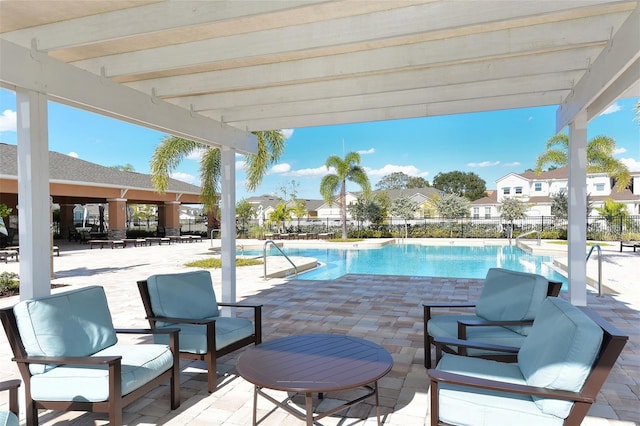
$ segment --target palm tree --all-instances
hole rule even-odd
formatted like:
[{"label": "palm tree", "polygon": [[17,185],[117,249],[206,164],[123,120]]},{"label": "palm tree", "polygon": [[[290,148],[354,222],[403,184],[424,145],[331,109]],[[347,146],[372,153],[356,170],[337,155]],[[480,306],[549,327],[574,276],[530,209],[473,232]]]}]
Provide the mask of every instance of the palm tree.
[{"label": "palm tree", "polygon": [[331,203],[334,199],[335,195],[338,195],[340,208],[340,212],[342,227],[342,238],[347,239],[346,214],[347,210],[346,201],[346,181],[348,180],[357,184],[362,188],[366,197],[370,191],[370,185],[369,180],[363,168],[359,165],[361,160],[360,155],[356,152],[349,152],[343,160],[338,155],[333,155],[327,158],[325,165],[327,169],[334,168],[336,172],[335,174],[331,173],[324,176],[321,182],[320,188],[320,192],[326,202]]},{"label": "palm tree", "polygon": [[[629,184],[631,180],[630,172],[624,163],[614,158],[613,154],[615,150],[615,140],[607,136],[597,136],[590,140],[587,145],[587,172],[594,173],[607,173],[615,179],[615,185],[618,191],[624,190]],[[545,166],[549,165],[568,166],[569,138],[567,134],[557,134],[548,140],[546,144],[546,151],[537,158],[536,163],[536,173],[540,173]]]},{"label": "palm tree", "polygon": [[[205,211],[211,216],[216,211],[221,174],[221,161],[219,149],[197,142],[173,136],[166,136],[156,148],[153,154],[151,162],[151,171],[152,183],[158,192],[163,193],[167,190],[170,175],[184,158],[197,151],[202,151],[203,155],[200,161],[201,199]],[[269,166],[278,161],[284,151],[286,138],[281,130],[261,131],[251,132],[258,137],[258,147],[257,154],[246,156],[247,189],[253,191],[259,186]]]}]

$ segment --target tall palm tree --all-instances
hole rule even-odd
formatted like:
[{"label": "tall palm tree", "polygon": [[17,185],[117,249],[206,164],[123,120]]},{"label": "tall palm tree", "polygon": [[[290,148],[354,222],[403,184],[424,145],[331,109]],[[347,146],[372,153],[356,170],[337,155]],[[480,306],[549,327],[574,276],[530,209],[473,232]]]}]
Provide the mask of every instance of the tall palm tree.
[{"label": "tall palm tree", "polygon": [[[167,191],[170,175],[185,157],[197,151],[202,151],[203,155],[200,161],[201,199],[205,211],[212,214],[216,211],[221,175],[221,159],[219,149],[197,142],[173,136],[166,136],[156,148],[151,159],[151,176],[154,187],[161,193]],[[272,131],[257,131],[252,133],[258,138],[258,149],[256,154],[246,156],[247,189],[251,191],[256,189],[260,184],[269,167],[279,160],[285,149],[286,139],[283,132],[279,130]]]},{"label": "tall palm tree", "polygon": [[[613,157],[616,145],[613,138],[606,136],[598,136],[591,139],[587,144],[587,172],[594,173],[606,173],[615,179],[615,186],[619,192],[623,190],[629,185],[631,179],[630,172],[625,164]],[[546,151],[537,158],[536,163],[536,173],[540,173],[545,166],[551,165],[568,166],[569,138],[567,134],[557,134],[549,139],[546,144]]]},{"label": "tall palm tree", "polygon": [[327,202],[331,203],[337,194],[339,200],[341,221],[342,225],[342,238],[347,239],[346,214],[346,180],[354,182],[362,188],[366,196],[370,191],[370,185],[368,177],[365,171],[360,165],[361,158],[357,152],[349,152],[343,160],[338,155],[333,155],[327,158],[325,165],[327,169],[334,168],[336,172],[335,174],[331,173],[324,176],[321,182],[320,189],[320,193]]}]

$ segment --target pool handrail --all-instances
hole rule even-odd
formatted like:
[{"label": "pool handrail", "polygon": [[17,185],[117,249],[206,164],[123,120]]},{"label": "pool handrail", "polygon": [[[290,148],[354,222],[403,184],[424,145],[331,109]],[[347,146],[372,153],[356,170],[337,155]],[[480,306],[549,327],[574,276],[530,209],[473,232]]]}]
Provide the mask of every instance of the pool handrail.
[{"label": "pool handrail", "polygon": [[601,248],[599,244],[593,244],[586,257],[586,261],[588,261],[594,249],[597,249],[598,255],[598,284],[597,288],[599,297],[602,297],[602,253]]},{"label": "pool handrail", "polygon": [[282,254],[293,267],[296,278],[298,277],[298,271],[297,267],[291,260],[273,240],[266,240],[263,247],[263,254],[264,276],[264,280],[267,281],[267,245],[271,244],[274,247]]},{"label": "pool handrail", "polygon": [[520,239],[525,236],[535,233],[537,233],[537,245],[540,246],[541,244],[541,235],[540,231],[536,230],[531,230],[533,231],[529,231],[523,234],[518,235],[516,238],[516,246],[517,246]]}]

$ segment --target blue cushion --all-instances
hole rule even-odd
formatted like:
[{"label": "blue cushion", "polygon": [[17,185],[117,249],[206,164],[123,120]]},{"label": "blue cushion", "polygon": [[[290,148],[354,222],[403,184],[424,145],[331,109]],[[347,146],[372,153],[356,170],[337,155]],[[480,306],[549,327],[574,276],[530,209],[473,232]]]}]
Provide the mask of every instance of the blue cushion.
[{"label": "blue cushion", "polygon": [[[109,389],[108,370],[107,366],[60,366],[38,375],[31,377],[31,395],[36,400],[65,401],[85,401],[98,402],[107,400]],[[95,354],[95,356],[121,356],[122,395],[126,395],[167,371],[173,366],[173,355],[166,345],[142,344],[140,345],[116,345],[105,349]]]},{"label": "blue cushion", "polygon": [[[563,424],[563,419],[541,412],[539,408],[529,396],[503,393],[445,384],[440,383],[439,388],[439,419],[451,425],[468,425],[472,424],[483,425],[555,426]],[[523,377],[516,363],[502,363],[484,359],[445,354],[437,366],[438,370],[446,371],[481,378],[517,384],[526,384]]]},{"label": "blue cushion", "polygon": [[[476,315],[491,321],[510,321],[533,320],[540,308],[547,295],[548,281],[545,277],[535,274],[515,271],[499,268],[490,268],[486,276],[481,295],[476,305]],[[526,335],[530,327],[510,327],[516,332]]]},{"label": "blue cushion", "polygon": [[210,274],[207,270],[170,274],[152,275],[147,280],[152,309],[155,315],[180,318],[201,319],[219,316],[219,312]]},{"label": "blue cushion", "polygon": [[[216,350],[219,350],[239,340],[252,335],[254,331],[252,322],[244,318],[216,317]],[[180,351],[198,354],[203,354],[207,352],[206,325],[177,324],[167,324],[163,323],[158,325],[159,328],[167,327],[180,329],[179,341]],[[154,342],[168,344],[168,335],[158,334],[154,336]]]},{"label": "blue cushion", "polygon": [[[516,347],[520,347],[524,341],[526,336],[504,327],[467,327],[467,340],[499,345]],[[458,332],[458,320],[485,320],[475,315],[465,314],[455,314],[453,315],[434,315],[427,323],[428,334],[433,337],[440,337],[457,338]],[[489,351],[469,348],[467,352],[470,356],[475,356],[487,354],[496,354],[496,351]]]},{"label": "blue cushion", "polygon": [[9,411],[0,411],[0,426],[19,426],[19,420],[17,416],[13,413]]},{"label": "blue cushion", "polygon": [[[546,299],[527,338],[520,349],[518,356],[518,364],[528,385],[571,391],[579,391],[583,386],[601,347],[603,336],[602,329],[582,311],[565,300],[551,297]],[[573,403],[559,400],[534,398],[542,411],[563,418],[567,417]]]},{"label": "blue cushion", "polygon": [[[103,288],[98,286],[92,286],[74,290],[68,291],[45,297],[19,302],[13,309],[20,334],[27,354],[31,356],[88,356],[115,344],[117,340],[106,298]],[[39,374],[55,366],[50,366],[31,364],[30,369],[33,374]]]}]

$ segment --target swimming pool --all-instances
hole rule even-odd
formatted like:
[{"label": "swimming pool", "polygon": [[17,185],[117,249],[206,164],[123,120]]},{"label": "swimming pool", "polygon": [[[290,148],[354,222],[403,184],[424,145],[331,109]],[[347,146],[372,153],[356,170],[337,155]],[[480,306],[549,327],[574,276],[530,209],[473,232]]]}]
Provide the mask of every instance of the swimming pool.
[{"label": "swimming pool", "polygon": [[[411,244],[394,244],[372,249],[356,249],[283,248],[284,252],[289,256],[302,256],[315,258],[322,264],[318,268],[299,275],[299,279],[310,280],[328,280],[337,278],[347,273],[414,276],[426,276],[484,278],[489,268],[498,267],[526,272],[538,273],[550,279],[567,283],[567,279],[551,267],[552,257],[533,255],[513,246],[478,246],[444,245],[430,246]],[[271,248],[269,255],[279,255],[276,249]]]}]

